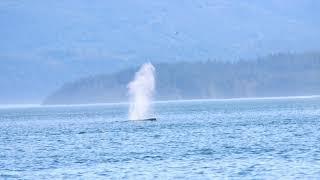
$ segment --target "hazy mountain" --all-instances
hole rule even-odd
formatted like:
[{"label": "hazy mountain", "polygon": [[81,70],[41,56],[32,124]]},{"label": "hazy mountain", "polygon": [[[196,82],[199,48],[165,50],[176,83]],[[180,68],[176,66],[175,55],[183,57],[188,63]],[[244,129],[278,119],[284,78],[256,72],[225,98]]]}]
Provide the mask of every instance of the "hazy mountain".
[{"label": "hazy mountain", "polygon": [[208,59],[235,60],[241,58],[255,57],[274,52],[301,52],[315,49],[319,47],[320,33],[320,2],[315,0],[285,0],[281,1],[273,0],[264,2],[260,1],[212,0],[181,0],[177,1],[169,0],[156,1],[140,0],[106,1],[92,0],[70,0],[66,1],[58,0],[0,0],[0,82],[1,86],[0,103],[38,102],[46,94],[67,81],[81,77],[98,73],[109,73],[150,60],[157,62],[195,61]]},{"label": "hazy mountain", "polygon": [[[283,96],[311,95],[320,94],[320,53],[309,53],[307,54],[277,54],[251,61],[223,62],[212,61],[187,63],[185,62],[170,64],[156,64],[157,89],[156,100],[179,99],[210,98],[227,98],[250,97]],[[64,85],[44,101],[45,104],[66,104],[89,103],[118,102],[127,101],[127,85],[134,76],[135,69],[129,69],[110,75],[99,75],[81,79]]]}]

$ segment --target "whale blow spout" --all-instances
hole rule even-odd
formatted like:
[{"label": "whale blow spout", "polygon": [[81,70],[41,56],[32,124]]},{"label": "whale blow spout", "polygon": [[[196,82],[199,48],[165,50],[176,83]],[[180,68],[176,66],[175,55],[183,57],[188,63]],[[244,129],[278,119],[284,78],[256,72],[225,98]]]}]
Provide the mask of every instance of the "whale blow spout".
[{"label": "whale blow spout", "polygon": [[128,84],[128,91],[130,104],[129,107],[129,119],[132,120],[156,120],[156,118],[150,118],[152,110],[151,105],[154,92],[155,88],[155,70],[154,66],[150,63],[146,63],[142,65],[142,66],[139,70],[135,75],[134,79]]}]

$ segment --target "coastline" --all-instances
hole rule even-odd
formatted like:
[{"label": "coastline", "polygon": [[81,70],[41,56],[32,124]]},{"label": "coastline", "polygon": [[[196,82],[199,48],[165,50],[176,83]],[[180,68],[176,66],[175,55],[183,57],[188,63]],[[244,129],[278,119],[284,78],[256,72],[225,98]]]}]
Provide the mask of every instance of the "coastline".
[{"label": "coastline", "polygon": [[[211,99],[187,99],[167,100],[161,100],[153,101],[153,104],[174,103],[175,102],[198,102],[205,101],[209,102],[212,101],[240,101],[261,100],[273,100],[294,99],[303,99],[320,98],[320,95],[309,95],[307,96],[285,96],[265,97],[256,97],[236,98],[231,98]],[[127,105],[130,103],[128,102],[116,102],[114,103],[98,103],[78,104],[55,104],[51,105],[33,104],[16,104],[0,105],[0,109],[4,109],[29,108],[41,108],[46,107],[50,108],[51,107],[75,107],[96,106],[108,106]]]}]

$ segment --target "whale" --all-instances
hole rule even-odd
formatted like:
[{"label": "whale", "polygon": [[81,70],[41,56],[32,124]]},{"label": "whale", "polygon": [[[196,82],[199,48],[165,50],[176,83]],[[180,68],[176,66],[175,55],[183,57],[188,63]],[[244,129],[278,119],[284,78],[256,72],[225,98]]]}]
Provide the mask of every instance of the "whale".
[{"label": "whale", "polygon": [[144,119],[140,119],[130,120],[131,121],[137,121],[135,122],[142,121],[155,121],[158,119],[154,118],[148,118]]},{"label": "whale", "polygon": [[156,121],[156,118],[148,118],[146,119],[140,119],[143,121]]}]

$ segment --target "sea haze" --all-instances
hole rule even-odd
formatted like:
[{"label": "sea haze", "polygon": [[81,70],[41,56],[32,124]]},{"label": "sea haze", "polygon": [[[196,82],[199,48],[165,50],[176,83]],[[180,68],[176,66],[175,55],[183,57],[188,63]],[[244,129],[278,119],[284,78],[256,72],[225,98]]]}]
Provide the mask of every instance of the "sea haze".
[{"label": "sea haze", "polygon": [[319,178],[320,172],[320,97],[300,97],[298,98],[258,99],[175,101],[154,103],[154,112],[158,120],[154,122],[128,121],[128,104],[116,104],[81,106],[49,106],[0,108],[0,178],[21,178],[25,179],[56,178],[137,178],[200,178],[266,178]]},{"label": "sea haze", "polygon": [[65,1],[49,0],[0,0],[0,7],[0,97],[0,104],[39,103],[47,96],[67,82],[76,80],[80,78],[103,73],[109,74],[128,68],[135,67],[147,61],[155,63],[165,62],[169,63],[182,61],[195,62],[210,60],[229,61],[259,57],[278,52],[295,52],[300,53],[312,51],[319,51],[320,31],[320,1],[312,0],[272,0],[263,2],[256,0],[182,0],[178,1],[168,0],[155,1],[145,0],[123,0],[119,1],[83,0],[69,0]]}]

